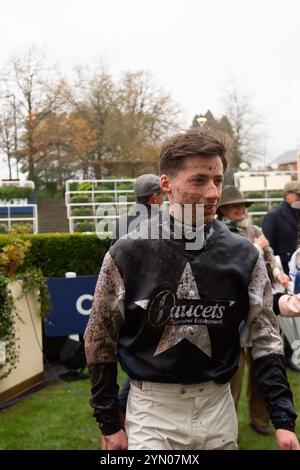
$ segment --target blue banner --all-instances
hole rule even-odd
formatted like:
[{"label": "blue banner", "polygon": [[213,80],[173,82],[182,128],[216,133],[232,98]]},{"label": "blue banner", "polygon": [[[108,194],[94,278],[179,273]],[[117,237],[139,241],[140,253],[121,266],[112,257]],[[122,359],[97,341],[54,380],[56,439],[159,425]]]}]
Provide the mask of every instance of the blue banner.
[{"label": "blue banner", "polygon": [[[24,214],[33,215],[33,207],[11,207],[10,209],[10,213],[12,216],[18,214]],[[26,204],[36,204],[37,202],[36,194],[33,191],[33,194],[29,197],[28,198],[15,199],[17,205],[18,204],[19,204],[20,199],[22,200],[21,201],[24,199]],[[4,206],[0,207],[0,214],[6,217],[8,217],[8,207]],[[10,204],[11,204],[11,201],[6,201]]]},{"label": "blue banner", "polygon": [[93,297],[98,276],[80,276],[72,278],[48,278],[47,283],[51,297],[51,311],[46,320],[45,329],[46,335],[50,337],[65,336],[72,334],[82,334],[85,330],[91,310]]}]

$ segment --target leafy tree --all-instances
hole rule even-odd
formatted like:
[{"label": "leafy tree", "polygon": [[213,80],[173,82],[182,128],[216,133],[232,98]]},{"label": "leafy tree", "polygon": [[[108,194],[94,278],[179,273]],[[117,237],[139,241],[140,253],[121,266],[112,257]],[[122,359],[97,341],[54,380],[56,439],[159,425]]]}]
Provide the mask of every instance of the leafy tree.
[{"label": "leafy tree", "polygon": [[32,48],[21,56],[12,55],[0,75],[0,90],[3,89],[3,96],[14,96],[15,113],[0,113],[0,147],[7,157],[11,174],[11,158],[18,158],[22,163],[22,169],[37,186],[52,184],[62,185],[65,179],[80,176],[100,179],[105,175],[135,176],[141,172],[157,170],[160,144],[167,134],[179,129],[180,116],[178,107],[173,102],[170,96],[157,86],[150,74],[143,72],[125,72],[119,80],[114,79],[107,68],[102,65],[93,70],[81,67],[75,69],[74,79],[67,82],[58,78],[58,73],[45,58],[41,51]]},{"label": "leafy tree", "polygon": [[14,151],[14,124],[11,118],[11,114],[4,111],[2,111],[2,115],[0,117],[0,148],[2,152],[5,156],[7,160],[8,166],[9,175],[9,179],[12,179],[12,157],[15,156]]},{"label": "leafy tree", "polygon": [[92,168],[94,177],[98,179],[102,177],[104,171],[115,174],[118,167],[126,175],[126,167],[136,167],[138,171],[150,164],[157,166],[158,146],[162,139],[170,131],[178,128],[179,112],[169,96],[157,88],[150,75],[144,72],[125,72],[119,81],[114,81],[107,69],[102,66],[94,72],[84,71],[80,67],[77,71],[77,79],[73,87],[68,90],[67,97],[76,114],[84,120],[93,135],[94,146],[85,154],[85,163],[88,168]]},{"label": "leafy tree", "polygon": [[240,163],[245,162],[252,163],[256,160],[260,160],[264,154],[265,150],[263,143],[264,134],[262,130],[262,123],[260,118],[251,103],[250,96],[241,92],[233,83],[224,95],[222,100],[224,108],[225,115],[230,124],[232,130],[233,144],[231,153],[229,159],[229,164],[232,169],[237,170]]},{"label": "leafy tree", "polygon": [[19,142],[18,154],[23,163],[23,170],[28,172],[28,179],[37,182],[35,169],[41,150],[38,145],[39,139],[38,133],[42,122],[52,113],[58,110],[62,103],[62,82],[54,78],[50,79],[51,71],[51,67],[40,50],[32,47],[23,56],[12,55],[7,63],[3,68],[1,79],[7,90],[13,91],[19,113],[18,131],[22,133],[22,137]]},{"label": "leafy tree", "polygon": [[251,163],[255,160],[259,159],[264,153],[264,148],[262,145],[262,140],[263,134],[261,128],[261,123],[250,103],[250,98],[246,95],[242,94],[234,87],[226,93],[223,99],[225,113],[220,119],[216,119],[209,109],[205,114],[198,114],[193,118],[192,127],[195,127],[199,125],[197,121],[198,117],[205,117],[207,120],[207,125],[211,128],[228,134],[232,140],[232,144],[227,153],[228,166],[225,175],[225,184],[233,184],[233,173],[239,170],[239,165],[243,162]]},{"label": "leafy tree", "polygon": [[104,162],[111,157],[113,146],[113,142],[112,135],[114,134],[113,129],[118,119],[118,115],[115,104],[116,96],[116,87],[111,76],[104,66],[100,66],[100,68],[92,73],[87,69],[80,67],[76,68],[76,77],[73,86],[69,86],[66,91],[66,96],[71,107],[75,115],[82,120],[93,136],[94,144],[85,155],[85,164],[87,168],[93,168],[94,178],[99,179],[102,177]]},{"label": "leafy tree", "polygon": [[73,129],[73,125],[71,124],[72,133],[70,129],[70,117],[65,113],[51,113],[44,120],[40,122],[36,129],[36,148],[38,149],[35,156],[35,174],[38,182],[38,186],[53,184],[57,185],[61,187],[64,181],[75,176],[78,165],[76,155],[73,150],[73,139],[75,142],[75,137],[76,133]]},{"label": "leafy tree", "polygon": [[15,94],[7,92],[4,87],[4,92],[0,99],[1,106],[0,115],[0,150],[7,161],[8,167],[9,179],[13,178],[12,170],[13,160],[15,160],[16,170],[16,176],[19,176],[18,165],[19,161],[18,154],[18,112]]}]

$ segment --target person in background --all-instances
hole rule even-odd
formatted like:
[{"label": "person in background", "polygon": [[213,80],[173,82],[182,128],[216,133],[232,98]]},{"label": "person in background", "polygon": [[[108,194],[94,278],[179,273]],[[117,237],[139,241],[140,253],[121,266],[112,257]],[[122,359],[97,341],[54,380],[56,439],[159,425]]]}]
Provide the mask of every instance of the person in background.
[{"label": "person in background", "polygon": [[[136,204],[132,206],[127,214],[122,215],[120,219],[117,221],[113,239],[112,240],[111,246],[122,236],[126,235],[129,230],[134,230],[141,222],[144,218],[150,218],[157,214],[164,201],[164,194],[160,187],[160,178],[154,174],[143,174],[138,177],[135,182],[133,187],[135,195]],[[141,204],[145,210],[143,210],[140,214],[139,207]]]},{"label": "person in background", "polygon": [[[245,200],[242,194],[235,186],[228,186],[223,189],[222,194],[217,211],[217,218],[227,225],[230,230],[243,236],[249,239],[257,249],[262,256],[266,265],[269,276],[272,283],[278,282],[287,288],[290,278],[279,269],[272,250],[267,240],[258,226],[250,225],[247,215],[247,209],[252,203]],[[248,366],[248,384],[247,393],[250,424],[253,429],[260,434],[265,435],[269,434],[269,416],[264,402],[260,397],[258,388],[253,369],[253,362],[251,354],[251,349],[242,347],[240,357],[239,368],[231,381],[231,389],[236,408],[237,409],[240,397],[244,372],[245,361]]]},{"label": "person in background", "polygon": [[280,206],[267,213],[263,220],[262,227],[263,232],[273,250],[275,256],[279,254],[284,271],[288,276],[289,272],[289,268],[288,264],[292,255],[297,248],[297,239],[299,219],[299,211],[293,208],[293,203],[300,200],[300,181],[288,181],[284,187],[284,200],[280,205]]},{"label": "person in background", "polygon": [[[263,220],[262,229],[264,234],[268,240],[275,254],[280,257],[284,272],[289,275],[289,262],[293,254],[298,247],[299,239],[299,234],[300,212],[292,206],[293,204],[300,200],[300,181],[296,180],[287,182],[284,187],[284,201],[277,207],[268,213]],[[300,367],[292,362],[293,349],[284,336],[284,348],[286,364],[290,369],[300,372]]]}]

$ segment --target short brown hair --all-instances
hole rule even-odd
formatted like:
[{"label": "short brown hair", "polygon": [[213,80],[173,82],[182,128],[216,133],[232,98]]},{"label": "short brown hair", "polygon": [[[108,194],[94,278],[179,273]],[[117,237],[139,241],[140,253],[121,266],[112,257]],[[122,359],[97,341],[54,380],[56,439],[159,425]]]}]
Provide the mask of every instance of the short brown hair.
[{"label": "short brown hair", "polygon": [[226,134],[206,129],[195,128],[187,130],[185,133],[176,134],[167,140],[162,147],[160,155],[160,174],[174,174],[183,168],[186,157],[198,157],[218,156],[221,158],[225,171],[227,166],[226,153],[231,144],[231,140]]}]

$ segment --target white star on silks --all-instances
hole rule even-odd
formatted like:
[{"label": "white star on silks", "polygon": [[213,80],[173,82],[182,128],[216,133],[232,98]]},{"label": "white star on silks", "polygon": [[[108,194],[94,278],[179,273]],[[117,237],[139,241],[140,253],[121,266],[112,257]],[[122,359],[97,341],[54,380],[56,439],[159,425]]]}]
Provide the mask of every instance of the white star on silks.
[{"label": "white star on silks", "polygon": [[[196,346],[209,357],[212,357],[211,348],[211,343],[207,326],[203,325],[167,325],[165,329],[153,356],[156,356],[176,345],[184,339],[188,340]],[[189,262],[187,263],[184,270],[179,283],[176,294],[178,299],[200,299],[200,298],[196,282]],[[139,306],[144,309],[146,309],[149,302],[147,299],[135,302]]]}]

